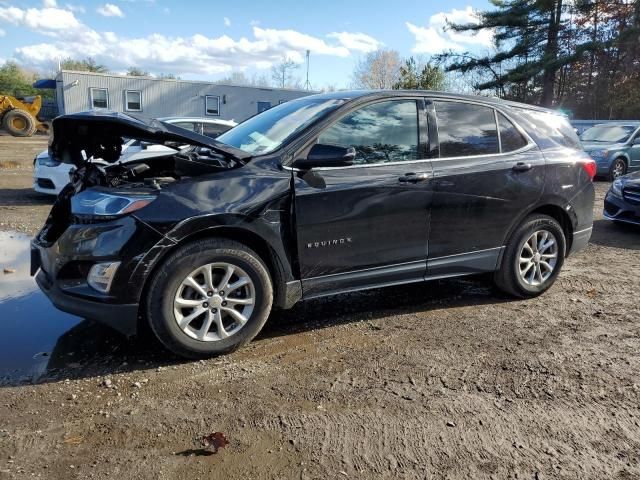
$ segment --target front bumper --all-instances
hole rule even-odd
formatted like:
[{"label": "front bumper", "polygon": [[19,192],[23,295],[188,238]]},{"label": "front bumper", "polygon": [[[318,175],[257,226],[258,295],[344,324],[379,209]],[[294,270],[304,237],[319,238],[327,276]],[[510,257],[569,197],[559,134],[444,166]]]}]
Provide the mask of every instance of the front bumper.
[{"label": "front bumper", "polygon": [[640,205],[631,203],[608,192],[606,196],[605,195],[603,217],[609,220],[633,224],[640,225]]},{"label": "front bumper", "polygon": [[137,332],[139,304],[135,303],[131,304],[112,304],[92,300],[73,295],[63,290],[54,283],[43,270],[39,270],[35,278],[36,283],[57,309],[71,314],[103,323],[127,336],[134,336]]},{"label": "front bumper", "polygon": [[[57,308],[68,313],[104,323],[127,335],[136,334],[140,297],[144,280],[137,272],[143,270],[148,274],[148,268],[140,269],[141,263],[145,263],[145,256],[164,237],[131,215],[113,221],[90,224],[71,224],[56,239],[49,239],[43,231],[32,241],[31,260],[31,273],[36,275],[36,283]],[[120,266],[116,272],[109,292],[105,295],[87,285],[87,275],[92,265],[106,261],[121,261]]]}]

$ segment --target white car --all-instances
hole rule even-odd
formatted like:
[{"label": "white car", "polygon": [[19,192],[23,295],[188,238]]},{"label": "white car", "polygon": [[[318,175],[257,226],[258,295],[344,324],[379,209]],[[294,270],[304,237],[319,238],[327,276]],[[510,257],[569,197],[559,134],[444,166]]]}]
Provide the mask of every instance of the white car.
[{"label": "white car", "polygon": [[[67,163],[62,163],[50,158],[47,149],[37,155],[34,160],[34,166],[33,187],[36,192],[47,194],[58,195],[62,188],[69,183],[69,174],[74,165]],[[232,120],[226,120],[192,117],[165,117],[158,120],[214,138],[238,124]],[[157,157],[175,151],[171,148],[163,145],[150,144],[136,140],[129,140],[123,146],[120,162],[125,163],[131,161]],[[99,159],[94,159],[94,163],[109,165]]]}]

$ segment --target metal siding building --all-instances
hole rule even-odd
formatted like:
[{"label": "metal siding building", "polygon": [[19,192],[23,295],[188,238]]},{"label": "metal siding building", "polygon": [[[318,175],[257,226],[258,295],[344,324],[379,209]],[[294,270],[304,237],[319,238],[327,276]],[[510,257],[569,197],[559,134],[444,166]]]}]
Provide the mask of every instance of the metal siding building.
[{"label": "metal siding building", "polygon": [[[239,122],[248,118],[265,109],[283,102],[316,93],[312,91],[227,85],[208,82],[124,76],[119,75],[69,71],[63,70],[56,76],[58,109],[61,115],[105,107],[111,110],[154,118],[172,116],[219,118]],[[211,113],[205,112],[206,107]]]}]

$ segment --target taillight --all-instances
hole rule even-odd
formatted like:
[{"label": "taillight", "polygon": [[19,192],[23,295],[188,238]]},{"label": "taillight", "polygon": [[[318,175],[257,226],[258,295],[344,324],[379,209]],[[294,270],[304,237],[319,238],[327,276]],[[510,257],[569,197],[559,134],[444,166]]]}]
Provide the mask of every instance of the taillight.
[{"label": "taillight", "polygon": [[594,160],[585,160],[587,161],[582,161],[580,162],[583,168],[591,180],[593,180],[596,175],[597,168],[596,163]]}]

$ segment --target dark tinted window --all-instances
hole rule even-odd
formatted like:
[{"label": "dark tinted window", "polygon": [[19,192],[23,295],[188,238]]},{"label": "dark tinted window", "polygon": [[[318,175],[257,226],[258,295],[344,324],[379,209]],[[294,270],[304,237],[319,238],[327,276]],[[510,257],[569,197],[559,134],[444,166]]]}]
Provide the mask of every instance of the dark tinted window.
[{"label": "dark tinted window", "polygon": [[412,100],[398,100],[381,102],[361,108],[345,116],[322,133],[318,139],[318,143],[354,147],[357,153],[355,163],[384,163],[400,161],[416,160],[418,156],[418,123],[416,102]]},{"label": "dark tinted window", "polygon": [[566,117],[562,115],[548,112],[524,109],[514,109],[527,124],[519,122],[519,124],[525,128],[527,132],[536,142],[540,148],[566,147],[578,150],[582,149],[578,136]]},{"label": "dark tinted window", "polygon": [[220,125],[205,123],[203,123],[203,134],[209,137],[214,138],[227,131],[232,127],[225,125]]},{"label": "dark tinted window", "polygon": [[435,102],[435,106],[438,125],[438,133],[441,158],[476,155],[495,154],[499,152],[498,136],[493,108],[470,104],[453,102]]},{"label": "dark tinted window", "polygon": [[199,124],[194,122],[173,122],[172,124],[181,128],[200,133],[199,132]]},{"label": "dark tinted window", "polygon": [[509,152],[517,150],[526,146],[528,142],[510,121],[502,114],[498,112],[498,120],[501,140],[502,152]]}]

